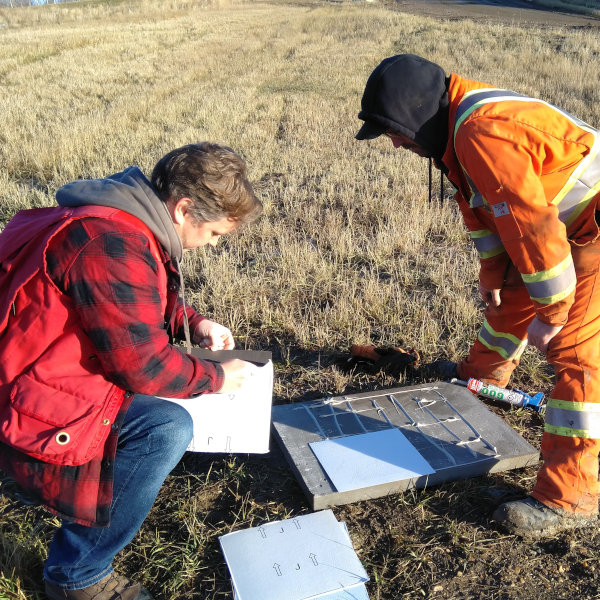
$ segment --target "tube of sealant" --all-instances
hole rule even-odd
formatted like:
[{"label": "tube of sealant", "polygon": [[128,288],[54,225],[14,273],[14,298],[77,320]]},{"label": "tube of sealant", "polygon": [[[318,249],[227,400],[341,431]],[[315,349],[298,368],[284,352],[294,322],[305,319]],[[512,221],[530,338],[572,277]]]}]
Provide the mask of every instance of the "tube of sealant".
[{"label": "tube of sealant", "polygon": [[518,407],[523,407],[525,403],[524,395],[516,391],[508,390],[470,377],[467,383],[467,388],[473,392],[482,396],[502,402],[505,402]]}]

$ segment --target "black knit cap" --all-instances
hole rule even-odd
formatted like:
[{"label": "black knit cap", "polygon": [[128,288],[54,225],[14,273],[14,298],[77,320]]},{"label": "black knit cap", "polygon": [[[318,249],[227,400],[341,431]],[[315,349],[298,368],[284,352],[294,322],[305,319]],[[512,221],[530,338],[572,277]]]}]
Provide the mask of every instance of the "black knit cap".
[{"label": "black knit cap", "polygon": [[375,69],[368,78],[361,102],[361,110],[357,116],[365,122],[356,135],[356,139],[373,139],[388,131],[401,133],[422,147],[434,157],[441,157],[445,149],[448,133],[448,107],[447,78],[443,68],[417,55],[403,54],[384,59]]}]

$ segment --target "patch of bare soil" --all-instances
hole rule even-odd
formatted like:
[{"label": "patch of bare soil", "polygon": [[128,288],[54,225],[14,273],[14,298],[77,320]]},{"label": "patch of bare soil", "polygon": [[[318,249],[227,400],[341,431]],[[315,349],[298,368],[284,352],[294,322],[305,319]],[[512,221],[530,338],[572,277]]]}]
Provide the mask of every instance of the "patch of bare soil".
[{"label": "patch of bare soil", "polygon": [[453,20],[459,20],[468,19],[479,22],[496,22],[522,26],[561,26],[583,28],[593,27],[600,28],[600,18],[575,14],[562,10],[545,8],[524,0],[394,0],[387,5],[396,7],[400,11],[420,15]]}]

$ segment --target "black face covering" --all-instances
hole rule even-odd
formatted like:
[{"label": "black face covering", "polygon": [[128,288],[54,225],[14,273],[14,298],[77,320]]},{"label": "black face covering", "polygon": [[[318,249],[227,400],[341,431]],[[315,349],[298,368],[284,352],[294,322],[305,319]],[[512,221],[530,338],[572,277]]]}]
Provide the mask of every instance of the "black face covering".
[{"label": "black face covering", "polygon": [[448,80],[442,68],[426,59],[410,54],[404,54],[387,58],[380,63],[368,78],[361,104],[362,109],[357,116],[366,122],[356,135],[356,139],[373,139],[389,130],[400,133],[415,142],[440,163],[446,146],[448,134],[448,97],[447,86]]}]

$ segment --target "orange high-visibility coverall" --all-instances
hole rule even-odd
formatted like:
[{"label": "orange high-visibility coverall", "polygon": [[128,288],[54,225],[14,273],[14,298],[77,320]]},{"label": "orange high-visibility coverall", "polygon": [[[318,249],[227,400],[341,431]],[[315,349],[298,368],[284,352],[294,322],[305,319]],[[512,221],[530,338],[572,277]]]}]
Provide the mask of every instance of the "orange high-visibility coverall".
[{"label": "orange high-visibility coverall", "polygon": [[501,289],[501,306],[486,308],[484,324],[467,358],[457,365],[461,378],[475,377],[505,387],[526,344],[528,326],[536,315],[541,322],[564,327],[550,342],[546,358],[554,366],[556,382],[548,401],[541,449],[543,461],[532,496],[547,505],[585,514],[598,511],[598,460],[600,429],[600,240],[596,216],[600,195],[600,134],[591,127],[549,104],[480,83],[466,80],[453,73],[449,86],[449,141],[442,161],[449,169],[448,177],[458,189],[455,196],[481,259],[480,282],[485,289]]}]

